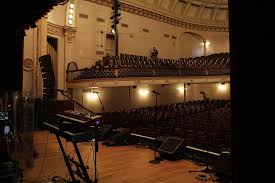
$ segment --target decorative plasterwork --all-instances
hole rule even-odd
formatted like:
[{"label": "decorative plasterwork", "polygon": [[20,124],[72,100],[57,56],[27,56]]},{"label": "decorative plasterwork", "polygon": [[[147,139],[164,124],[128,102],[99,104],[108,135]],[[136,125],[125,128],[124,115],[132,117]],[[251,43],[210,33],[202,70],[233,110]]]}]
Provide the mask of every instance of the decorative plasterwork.
[{"label": "decorative plasterwork", "polygon": [[65,26],[64,27],[64,31],[66,38],[67,42],[71,43],[73,41],[73,37],[75,37],[76,29],[75,27]]},{"label": "decorative plasterwork", "polygon": [[74,36],[75,38],[76,28],[74,27],[66,26],[62,26],[58,25],[48,22],[47,25],[47,32],[51,34],[53,34],[59,36],[66,36],[66,39],[68,43],[72,42],[73,38]]},{"label": "decorative plasterwork", "polygon": [[47,31],[48,33],[56,35],[61,36],[64,34],[63,26],[58,25],[48,22],[47,23]]},{"label": "decorative plasterwork", "polygon": [[[190,29],[205,31],[224,32],[228,32],[230,28],[222,26],[202,25],[188,22],[178,19],[164,15],[148,10],[129,4],[122,2],[121,3],[121,10],[132,13],[137,15],[142,16],[153,19],[158,21],[167,23],[175,26],[182,27]],[[112,5],[112,0],[85,0],[87,1],[111,7]]]}]

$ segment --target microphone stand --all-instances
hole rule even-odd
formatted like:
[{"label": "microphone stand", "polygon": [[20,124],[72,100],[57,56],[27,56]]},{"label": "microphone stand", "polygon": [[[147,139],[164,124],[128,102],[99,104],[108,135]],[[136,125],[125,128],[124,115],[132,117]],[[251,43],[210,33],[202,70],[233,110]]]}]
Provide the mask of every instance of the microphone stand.
[{"label": "microphone stand", "polygon": [[98,97],[102,107],[101,112],[101,113],[105,112],[105,109],[102,101],[100,97],[98,92],[93,92],[96,93]]},{"label": "microphone stand", "polygon": [[[98,136],[97,138],[98,132],[97,125],[99,124],[95,123],[95,156],[93,164],[94,162],[94,179],[93,183],[98,183],[97,177],[96,160],[96,154],[98,151]],[[96,114],[92,111],[85,107],[81,104],[73,99],[72,97],[65,94],[66,92],[63,90],[56,90],[58,91],[65,97],[69,99],[70,101],[71,102],[76,104],[90,113],[90,115],[95,116]]]},{"label": "microphone stand", "polygon": [[[209,123],[211,119],[210,114],[210,108],[208,108],[207,110],[208,120],[207,118],[206,131],[207,145],[205,146],[208,146],[204,149],[206,149],[206,168],[201,170],[189,171],[189,173],[194,172],[203,172],[209,174],[210,177],[213,182],[215,182],[215,180],[212,176],[211,173],[213,173],[213,170],[209,168],[209,156],[208,147],[210,143],[209,142],[209,127],[210,123]],[[210,99],[206,97],[206,93],[202,92],[200,93],[202,94],[204,99],[207,103],[208,105],[209,100]]]},{"label": "microphone stand", "polygon": [[155,142],[154,147],[154,159],[149,161],[149,163],[154,164],[159,164],[162,159],[161,157],[157,157],[156,155],[157,147],[157,119],[158,121],[157,112],[157,99],[158,95],[161,95],[157,92],[153,91],[153,94],[154,92],[156,98],[155,103],[155,119],[154,126],[155,130],[154,137],[155,139],[154,144]]}]

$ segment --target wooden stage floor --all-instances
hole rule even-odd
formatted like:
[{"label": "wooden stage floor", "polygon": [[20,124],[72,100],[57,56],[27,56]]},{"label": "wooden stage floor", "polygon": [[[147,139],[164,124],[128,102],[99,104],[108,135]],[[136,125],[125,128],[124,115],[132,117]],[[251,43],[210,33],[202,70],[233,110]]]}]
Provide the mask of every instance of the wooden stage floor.
[{"label": "wooden stage floor", "polygon": [[[204,173],[189,173],[188,170],[200,170],[206,167],[197,166],[193,161],[185,160],[171,161],[165,160],[158,164],[150,164],[149,161],[153,159],[154,154],[153,150],[142,147],[132,146],[119,146],[107,147],[100,144],[98,153],[97,154],[97,160],[98,182],[101,183],[185,183],[214,182],[210,180],[204,181],[197,179],[200,174],[209,175]],[[31,167],[24,167],[24,182],[44,182],[48,182],[55,176],[60,176],[69,179],[69,176],[58,144],[55,136],[47,131],[34,133],[34,140],[35,148],[38,152],[38,156],[34,158]],[[84,163],[90,167],[89,172],[90,178],[94,180],[93,153],[91,143],[80,143],[79,147]],[[63,143],[66,148],[67,153],[71,154],[72,156],[77,157],[73,149],[71,143],[63,141]]]}]

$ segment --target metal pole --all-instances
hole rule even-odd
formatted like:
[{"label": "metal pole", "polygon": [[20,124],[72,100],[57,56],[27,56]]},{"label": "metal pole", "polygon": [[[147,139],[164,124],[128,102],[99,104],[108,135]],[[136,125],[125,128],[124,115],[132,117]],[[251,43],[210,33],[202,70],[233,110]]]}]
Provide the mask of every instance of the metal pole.
[{"label": "metal pole", "polygon": [[116,46],[115,51],[115,55],[118,56],[118,36],[119,38],[117,30],[117,28],[116,24],[114,30],[115,28],[115,42]]},{"label": "metal pole", "polygon": [[187,98],[187,84],[185,82],[184,87],[184,102],[186,102]]}]

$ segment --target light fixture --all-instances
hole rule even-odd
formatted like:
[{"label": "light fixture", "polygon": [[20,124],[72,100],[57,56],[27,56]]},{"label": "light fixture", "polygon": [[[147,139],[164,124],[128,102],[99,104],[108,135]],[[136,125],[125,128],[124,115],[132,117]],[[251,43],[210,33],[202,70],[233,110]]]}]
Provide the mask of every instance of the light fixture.
[{"label": "light fixture", "polygon": [[87,94],[87,98],[89,101],[93,101],[97,100],[97,97],[98,99],[97,93],[90,92],[88,93]]},{"label": "light fixture", "polygon": [[69,13],[73,14],[74,12],[74,10],[73,9],[69,9]]},{"label": "light fixture", "polygon": [[179,92],[179,93],[183,94],[185,90],[184,86],[181,86],[177,88]]},{"label": "light fixture", "polygon": [[144,97],[148,95],[149,94],[149,90],[145,89],[140,89],[139,92],[140,95]]},{"label": "light fixture", "polygon": [[224,81],[223,83],[219,83],[218,86],[218,90],[221,92],[223,92],[227,90],[227,85],[225,85]]},{"label": "light fixture", "polygon": [[111,31],[114,35],[115,33],[115,29],[112,29]]},{"label": "light fixture", "polygon": [[70,18],[68,19],[73,19],[73,15],[71,14],[70,13],[68,17]]},{"label": "light fixture", "polygon": [[74,4],[71,3],[70,6],[71,10],[72,9],[74,8]]},{"label": "light fixture", "polygon": [[71,26],[73,23],[72,19],[69,19],[68,22]]}]

